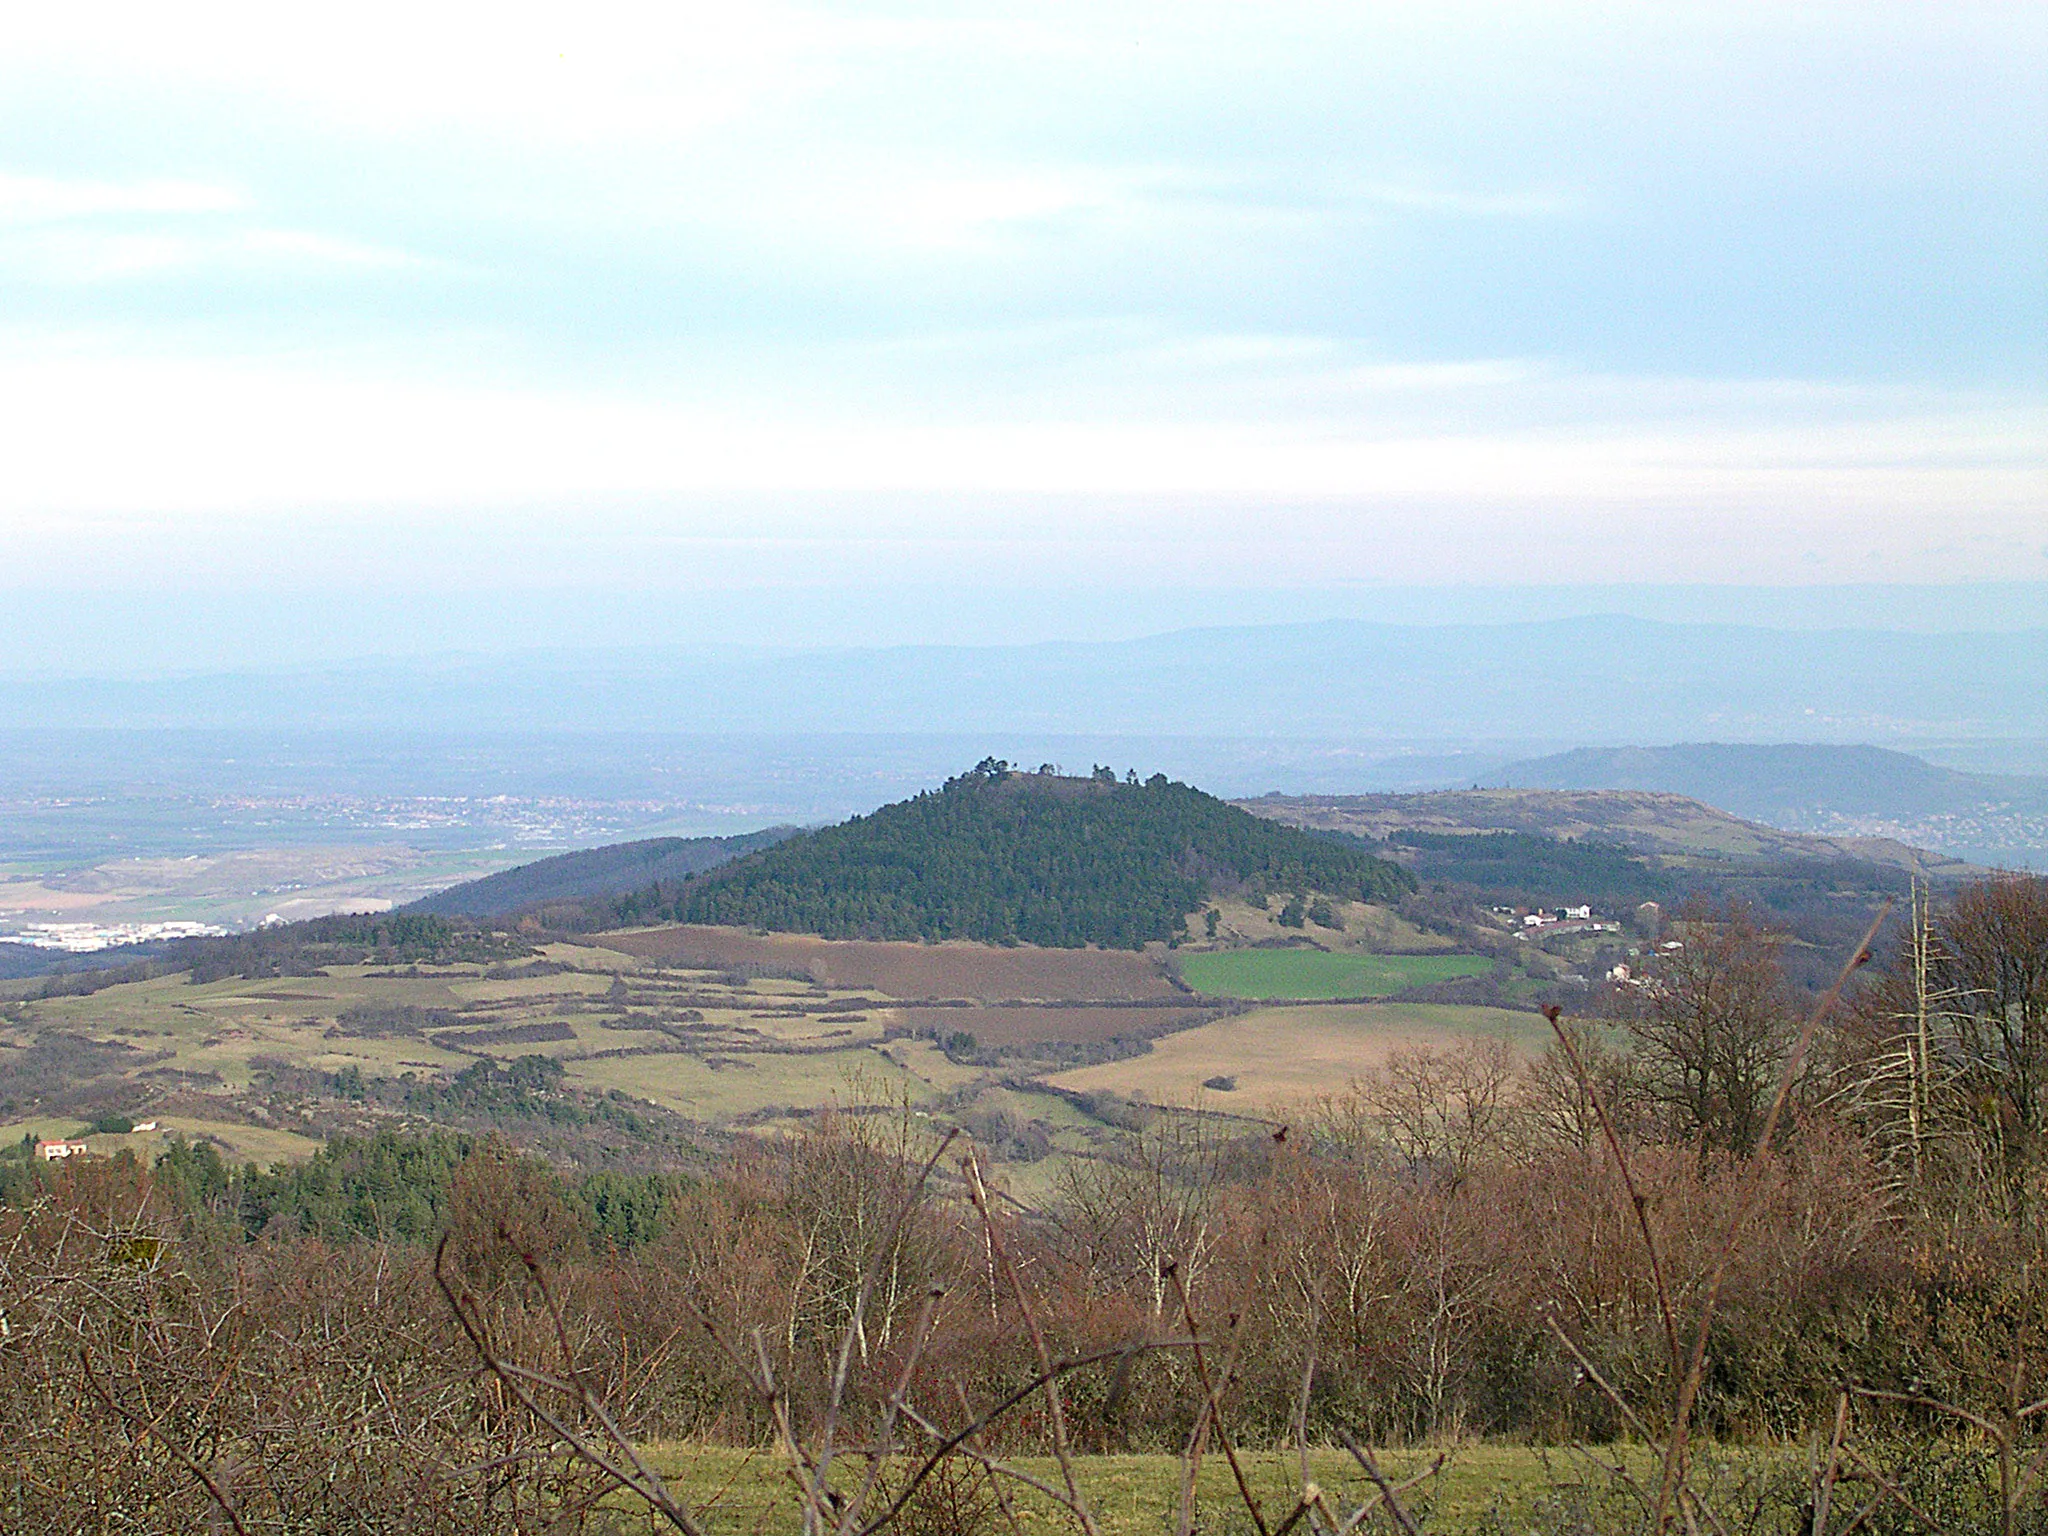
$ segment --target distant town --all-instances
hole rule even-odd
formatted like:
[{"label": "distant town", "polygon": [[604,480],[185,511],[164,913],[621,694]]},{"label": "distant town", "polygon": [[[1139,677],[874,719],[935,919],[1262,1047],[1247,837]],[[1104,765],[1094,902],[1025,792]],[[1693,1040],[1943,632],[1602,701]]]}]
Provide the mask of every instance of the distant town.
[{"label": "distant town", "polygon": [[128,945],[182,939],[226,936],[229,930],[219,925],[188,921],[124,923],[54,922],[25,923],[12,930],[0,929],[0,942],[13,943],[31,948],[78,953],[86,953]]}]

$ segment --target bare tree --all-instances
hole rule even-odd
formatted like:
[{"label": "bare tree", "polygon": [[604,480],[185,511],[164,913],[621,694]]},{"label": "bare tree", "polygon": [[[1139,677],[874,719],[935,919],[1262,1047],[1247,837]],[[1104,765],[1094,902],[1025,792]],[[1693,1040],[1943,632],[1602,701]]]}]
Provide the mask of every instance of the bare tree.
[{"label": "bare tree", "polygon": [[1524,1072],[1520,1094],[1529,1130],[1535,1141],[1587,1151],[1599,1147],[1603,1134],[1595,1098],[1596,1093],[1626,1139],[1636,1139],[1642,1096],[1634,1056],[1607,1041],[1607,1032],[1587,1020],[1560,1020],[1559,1028],[1570,1044],[1554,1038]]},{"label": "bare tree", "polygon": [[1141,1284],[1149,1299],[1150,1316],[1158,1320],[1170,1311],[1166,1267],[1178,1264],[1183,1283],[1195,1287],[1212,1251],[1216,1233],[1215,1204],[1227,1179],[1227,1151],[1215,1122],[1203,1116],[1162,1113],[1137,1134],[1124,1137],[1107,1156],[1073,1162],[1060,1172],[1058,1186],[1070,1238],[1080,1246],[1082,1262],[1090,1274]]},{"label": "bare tree", "polygon": [[1469,1041],[1437,1052],[1424,1048],[1396,1048],[1379,1069],[1356,1080],[1351,1091],[1386,1146],[1413,1175],[1462,1183],[1477,1164],[1506,1152],[1518,1120],[1516,1057],[1504,1039]]},{"label": "bare tree", "polygon": [[1695,902],[1682,909],[1675,927],[1677,949],[1662,950],[1645,984],[1616,992],[1617,1011],[1637,1047],[1644,1095],[1664,1109],[1674,1134],[1719,1150],[1747,1153],[1758,1145],[1780,1069],[1796,1033],[1776,950],[1781,940],[1763,929],[1747,906],[1735,903],[1718,912]]},{"label": "bare tree", "polygon": [[2006,877],[1979,883],[1960,892],[1937,928],[1939,942],[1931,969],[1936,989],[1953,999],[1948,1008],[1959,1053],[1957,1082],[1976,1118],[1981,1138],[2012,1191],[2023,1190],[2028,1172],[2039,1161],[2048,1124],[2048,878]]},{"label": "bare tree", "polygon": [[1937,910],[1930,891],[1916,880],[1912,890],[1908,926],[1888,968],[1858,999],[1855,1014],[1835,1036],[1834,1085],[1827,1102],[1860,1129],[1898,1187],[1912,1186],[1925,1209],[1931,1185],[1954,1165],[1964,1172],[1969,1185],[1982,1186],[1987,1168],[1977,1133],[1979,1120],[1962,1085],[1962,1070],[1968,1055],[1960,1010],[1968,1001],[1968,992],[1956,984],[1949,950],[1937,926]]}]

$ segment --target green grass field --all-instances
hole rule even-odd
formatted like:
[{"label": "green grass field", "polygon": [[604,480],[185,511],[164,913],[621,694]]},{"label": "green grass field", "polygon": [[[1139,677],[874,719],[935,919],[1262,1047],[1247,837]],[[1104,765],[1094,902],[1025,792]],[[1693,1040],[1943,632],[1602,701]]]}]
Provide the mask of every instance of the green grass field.
[{"label": "green grass field", "polygon": [[[1584,1457],[1569,1450],[1475,1444],[1444,1452],[1444,1467],[1403,1498],[1431,1532],[1479,1531],[1501,1516],[1508,1527],[1528,1518],[1536,1501],[1555,1486],[1587,1477],[1605,1481]],[[670,1444],[651,1448],[651,1460],[677,1493],[690,1502],[716,1536],[790,1531],[798,1527],[799,1505],[785,1464],[771,1452]],[[1155,1536],[1172,1528],[1180,1492],[1181,1463],[1170,1455],[1087,1455],[1077,1458],[1076,1471],[1103,1536]],[[1299,1487],[1298,1464],[1290,1452],[1255,1451],[1242,1454],[1251,1483],[1270,1524],[1289,1514]],[[1199,1531],[1251,1531],[1223,1457],[1211,1451],[1197,1483]],[[1319,1486],[1351,1507],[1369,1495],[1370,1485],[1354,1463],[1340,1450],[1312,1449],[1309,1472]],[[1013,1497],[1024,1530],[1049,1533],[1075,1529],[1070,1518],[1037,1493],[1017,1488]],[[1412,1449],[1379,1453],[1383,1472],[1401,1480],[1429,1468],[1439,1453]],[[1644,1448],[1601,1447],[1599,1455],[1628,1462],[1636,1473],[1648,1475],[1652,1458]],[[1057,1485],[1061,1475],[1050,1457],[1015,1457],[1018,1468]],[[856,1456],[843,1463],[847,1482],[857,1488],[867,1464]],[[998,1513],[985,1527],[990,1533],[1008,1529]],[[1383,1531],[1391,1528],[1382,1516],[1367,1528]]]},{"label": "green grass field", "polygon": [[1488,972],[1493,962],[1480,955],[1377,955],[1298,948],[1241,950],[1189,954],[1181,964],[1186,983],[1203,994],[1258,1000],[1388,996],[1411,988]]},{"label": "green grass field", "polygon": [[[1388,1479],[1407,1481],[1442,1458],[1442,1467],[1402,1496],[1405,1507],[1431,1534],[1529,1529],[1540,1502],[1578,1487],[1611,1487],[1613,1466],[1620,1463],[1639,1481],[1653,1475],[1656,1454],[1644,1446],[1598,1446],[1589,1452],[1554,1446],[1488,1446],[1468,1444],[1447,1450],[1380,1450],[1375,1456]],[[797,1531],[801,1503],[787,1466],[773,1451],[658,1443],[647,1448],[652,1464],[715,1536]],[[1150,1456],[1076,1456],[1075,1473],[1103,1536],[1156,1536],[1171,1529],[1180,1504],[1181,1458]],[[1196,1484],[1196,1531],[1252,1532],[1225,1458],[1211,1448]],[[1245,1449],[1240,1459],[1269,1525],[1286,1521],[1301,1483],[1293,1452]],[[1309,1477],[1348,1512],[1373,1491],[1355,1461],[1340,1450],[1309,1451]],[[1011,1485],[1018,1524],[1027,1532],[1072,1532],[1074,1520],[1040,1493]],[[1793,1463],[1799,1452],[1702,1448],[1702,1461],[1746,1465],[1762,1456]],[[1048,1456],[1017,1456],[1009,1462],[1042,1482],[1061,1484],[1058,1463]],[[865,1458],[848,1455],[833,1483],[855,1490],[866,1473]],[[1000,1514],[990,1508],[985,1533],[1009,1530]],[[1394,1530],[1382,1515],[1365,1530]],[[892,1467],[884,1486],[904,1476]]]}]

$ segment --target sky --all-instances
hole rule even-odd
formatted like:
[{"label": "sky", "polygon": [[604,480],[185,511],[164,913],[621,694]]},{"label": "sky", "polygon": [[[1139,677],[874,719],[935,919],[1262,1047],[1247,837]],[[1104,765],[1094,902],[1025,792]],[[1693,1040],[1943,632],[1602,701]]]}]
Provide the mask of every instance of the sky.
[{"label": "sky", "polygon": [[0,42],[0,649],[53,665],[139,647],[161,660],[581,640],[1030,637],[1199,619],[1369,613],[1387,592],[1725,588],[1768,620],[1767,588],[2005,587],[2048,595],[2048,16],[2040,4],[1291,4],[748,5],[106,4],[18,7]]}]

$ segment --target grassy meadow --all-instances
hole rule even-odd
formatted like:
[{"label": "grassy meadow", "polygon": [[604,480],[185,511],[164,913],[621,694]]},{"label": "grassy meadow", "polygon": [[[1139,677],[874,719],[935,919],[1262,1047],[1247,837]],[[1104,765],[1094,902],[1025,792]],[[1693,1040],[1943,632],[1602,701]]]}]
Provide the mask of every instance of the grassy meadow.
[{"label": "grassy meadow", "polygon": [[1253,1000],[1357,998],[1389,995],[1416,987],[1488,972],[1492,961],[1478,955],[1386,955],[1293,948],[1231,950],[1189,954],[1182,962],[1183,979],[1200,994]]},{"label": "grassy meadow", "polygon": [[[1555,1489],[1584,1479],[1604,1486],[1609,1476],[1600,1464],[1624,1463],[1638,1476],[1650,1472],[1652,1454],[1644,1447],[1600,1448],[1597,1455],[1527,1446],[1469,1445],[1447,1450],[1393,1450],[1376,1453],[1382,1472],[1396,1483],[1425,1472],[1442,1456],[1442,1467],[1402,1497],[1404,1505],[1441,1533],[1511,1528]],[[650,1460],[716,1536],[766,1536],[792,1529],[800,1505],[786,1464],[771,1451],[668,1444],[651,1447]],[[1182,1465],[1177,1456],[1143,1454],[1078,1456],[1077,1473],[1103,1536],[1155,1536],[1171,1528],[1181,1495]],[[1239,1455],[1269,1523],[1276,1524],[1290,1513],[1300,1486],[1298,1457],[1293,1451],[1242,1450]],[[1197,1530],[1226,1532],[1251,1529],[1226,1460],[1211,1448],[1196,1482]],[[1309,1477],[1348,1512],[1370,1495],[1373,1486],[1342,1450],[1310,1448]],[[1023,1530],[1048,1533],[1073,1529],[1072,1518],[1032,1490],[1017,1487],[1010,1495]],[[1057,1487],[1061,1472],[1050,1457],[1019,1456],[1014,1465]],[[864,1460],[849,1458],[846,1476],[855,1488],[867,1470]],[[914,1464],[904,1457],[882,1481],[900,1480]],[[991,1504],[986,1531],[1007,1528]]]}]

